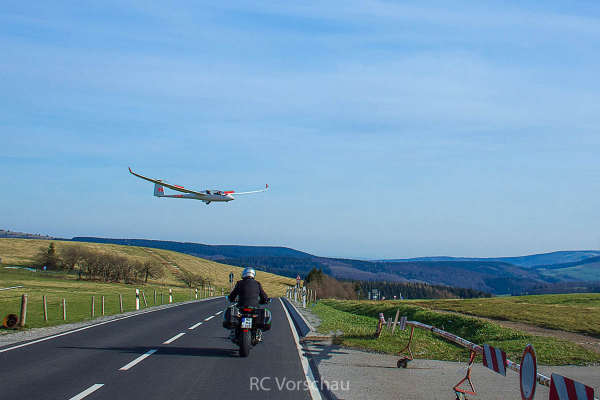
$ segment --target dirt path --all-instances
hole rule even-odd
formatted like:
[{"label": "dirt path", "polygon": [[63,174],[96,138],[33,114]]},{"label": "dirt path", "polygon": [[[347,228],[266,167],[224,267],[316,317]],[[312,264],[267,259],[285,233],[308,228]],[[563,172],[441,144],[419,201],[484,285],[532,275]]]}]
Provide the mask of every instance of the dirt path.
[{"label": "dirt path", "polygon": [[507,328],[518,330],[535,335],[559,338],[573,342],[582,346],[588,350],[600,354],[600,338],[581,334],[544,328],[528,324],[516,322],[492,319],[473,315],[441,310],[431,310],[436,312],[452,314],[456,314],[464,316],[473,317],[488,321]]}]

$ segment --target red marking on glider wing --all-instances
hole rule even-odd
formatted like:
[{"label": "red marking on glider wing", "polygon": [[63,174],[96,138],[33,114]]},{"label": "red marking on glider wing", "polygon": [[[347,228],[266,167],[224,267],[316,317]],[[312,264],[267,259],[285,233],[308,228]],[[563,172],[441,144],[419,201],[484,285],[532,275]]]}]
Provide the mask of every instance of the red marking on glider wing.
[{"label": "red marking on glider wing", "polygon": [[177,185],[173,185],[173,186],[184,189],[184,187],[182,186]]},{"label": "red marking on glider wing", "polygon": [[224,194],[230,194],[234,193],[234,191],[225,191]]}]

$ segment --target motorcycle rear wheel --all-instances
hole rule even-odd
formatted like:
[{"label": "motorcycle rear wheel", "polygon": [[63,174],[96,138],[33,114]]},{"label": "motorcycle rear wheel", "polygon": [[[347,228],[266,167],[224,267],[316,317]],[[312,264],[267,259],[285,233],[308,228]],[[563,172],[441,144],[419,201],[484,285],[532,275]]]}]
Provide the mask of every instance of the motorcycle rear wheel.
[{"label": "motorcycle rear wheel", "polygon": [[240,332],[239,351],[239,355],[242,357],[247,357],[249,354],[251,347],[252,347],[251,342],[251,332],[249,331],[242,331]]}]

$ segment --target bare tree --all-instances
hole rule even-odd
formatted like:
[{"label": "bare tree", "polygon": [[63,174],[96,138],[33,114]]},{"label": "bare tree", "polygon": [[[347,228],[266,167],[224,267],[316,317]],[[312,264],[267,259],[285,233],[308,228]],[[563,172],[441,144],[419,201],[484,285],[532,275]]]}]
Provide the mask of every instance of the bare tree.
[{"label": "bare tree", "polygon": [[61,263],[61,267],[66,270],[70,271],[74,271],[79,264],[82,260],[85,252],[85,249],[80,245],[77,244],[73,245],[63,245],[59,248],[59,252]]},{"label": "bare tree", "polygon": [[201,286],[205,283],[206,279],[199,274],[198,274],[191,272],[186,272],[188,271],[184,272],[180,278],[182,282],[183,282],[189,287]]}]

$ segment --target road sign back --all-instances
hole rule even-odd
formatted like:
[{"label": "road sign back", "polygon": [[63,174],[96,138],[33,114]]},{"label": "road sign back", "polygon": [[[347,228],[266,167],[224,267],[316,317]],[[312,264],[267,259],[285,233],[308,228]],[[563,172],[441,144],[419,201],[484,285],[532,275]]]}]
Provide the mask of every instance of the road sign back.
[{"label": "road sign back", "polygon": [[583,384],[557,374],[551,374],[551,383],[549,400],[594,400],[594,389]]},{"label": "road sign back", "polygon": [[521,396],[522,400],[533,400],[535,395],[537,378],[537,360],[534,348],[531,344],[528,344],[524,350],[521,360],[520,371],[520,382]]}]

